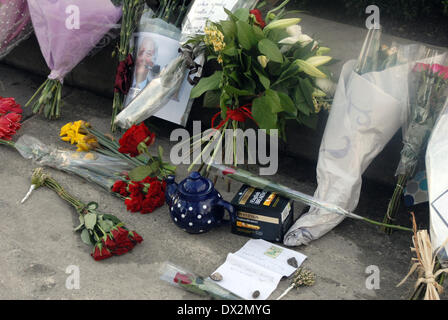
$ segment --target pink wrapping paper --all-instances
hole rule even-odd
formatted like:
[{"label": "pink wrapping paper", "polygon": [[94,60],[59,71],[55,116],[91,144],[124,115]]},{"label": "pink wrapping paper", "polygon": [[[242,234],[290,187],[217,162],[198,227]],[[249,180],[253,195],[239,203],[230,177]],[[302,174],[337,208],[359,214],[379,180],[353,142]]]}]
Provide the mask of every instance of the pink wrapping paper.
[{"label": "pink wrapping paper", "polygon": [[27,3],[26,0],[0,0],[0,58],[1,58],[9,53],[11,49],[32,33],[31,21]]},{"label": "pink wrapping paper", "polygon": [[[51,72],[49,76],[50,79],[56,79],[62,82],[64,77],[68,73],[86,56],[121,17],[121,7],[115,7],[110,0],[28,0],[29,8],[33,25],[42,53]],[[73,17],[79,16],[79,28],[72,28],[73,24]],[[79,12],[79,15],[74,12]]]}]

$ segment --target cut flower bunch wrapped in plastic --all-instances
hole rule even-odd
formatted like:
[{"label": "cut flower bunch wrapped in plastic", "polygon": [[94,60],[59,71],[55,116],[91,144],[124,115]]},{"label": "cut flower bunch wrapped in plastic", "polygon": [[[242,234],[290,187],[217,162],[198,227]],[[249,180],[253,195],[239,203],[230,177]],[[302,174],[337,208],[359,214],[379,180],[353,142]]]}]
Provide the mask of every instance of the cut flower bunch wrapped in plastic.
[{"label": "cut flower bunch wrapped in plastic", "polygon": [[[46,118],[51,119],[59,118],[61,114],[62,96],[62,89],[64,78],[75,66],[79,64],[119,19],[121,15],[121,8],[116,6],[109,0],[80,0],[75,2],[68,0],[48,1],[28,0],[28,4],[34,29],[44,58],[51,72],[47,79],[39,88],[25,106],[32,105],[33,113],[43,113]],[[73,25],[67,24],[67,8],[73,9]]]},{"label": "cut flower bunch wrapped in plastic", "polygon": [[[279,136],[286,140],[286,126],[291,121],[314,128],[317,123],[318,113],[329,108],[330,95],[319,87],[319,80],[329,81],[329,73],[325,67],[332,59],[328,54],[329,48],[323,47],[316,41],[301,33],[300,18],[284,18],[287,13],[285,7],[289,1],[285,1],[279,6],[271,10],[263,17],[258,9],[241,8],[233,12],[227,11],[228,20],[209,23],[205,29],[205,35],[196,37],[187,43],[198,46],[204,45],[208,61],[216,61],[218,70],[208,77],[203,77],[192,90],[191,97],[198,98],[204,94],[204,106],[220,109],[211,120],[211,126],[215,131],[209,140],[193,142],[194,148],[201,148],[205,143],[204,152],[212,152],[211,162],[217,153],[213,145],[219,146],[226,129],[232,129],[235,137],[239,133],[237,129],[245,127],[247,121],[271,134],[278,130]],[[237,157],[234,151],[233,164],[237,165]]]}]

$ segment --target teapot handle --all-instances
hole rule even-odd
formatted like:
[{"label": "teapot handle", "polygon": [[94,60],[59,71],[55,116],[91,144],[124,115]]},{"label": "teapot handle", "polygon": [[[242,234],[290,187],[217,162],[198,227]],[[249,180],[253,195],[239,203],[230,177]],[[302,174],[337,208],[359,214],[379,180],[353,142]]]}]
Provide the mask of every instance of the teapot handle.
[{"label": "teapot handle", "polygon": [[229,212],[230,220],[232,224],[235,224],[236,222],[236,218],[237,216],[236,211],[233,205],[232,205],[228,202],[221,199],[219,199],[216,204],[219,206],[221,206],[226,210]]}]

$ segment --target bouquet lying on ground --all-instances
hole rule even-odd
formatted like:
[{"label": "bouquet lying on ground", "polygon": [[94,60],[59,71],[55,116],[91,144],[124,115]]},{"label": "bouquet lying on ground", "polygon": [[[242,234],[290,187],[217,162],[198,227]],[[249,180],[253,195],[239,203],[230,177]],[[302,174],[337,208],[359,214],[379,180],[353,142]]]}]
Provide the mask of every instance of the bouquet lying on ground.
[{"label": "bouquet lying on ground", "polygon": [[[446,89],[448,88],[448,59],[447,55],[425,47],[424,62],[419,62],[415,63],[409,77],[409,95],[408,122],[404,125],[403,148],[401,152],[401,158],[396,173],[398,180],[393,195],[389,203],[387,212],[384,219],[385,223],[389,223],[393,221],[399,207],[404,189],[409,179],[413,177],[421,155],[425,153],[428,140],[435,124],[440,114],[447,99]],[[387,228],[386,231],[391,232]]]},{"label": "bouquet lying on ground", "polygon": [[80,225],[74,229],[80,232],[82,241],[88,245],[94,246],[91,255],[96,261],[107,259],[115,255],[123,255],[131,250],[144,239],[135,231],[129,231],[121,221],[115,216],[97,211],[98,204],[91,202],[86,204],[71,195],[67,192],[52,178],[43,172],[42,167],[34,171],[32,178],[32,184],[36,189],[40,187],[44,186],[54,191],[63,199],[75,208],[79,215]]},{"label": "bouquet lying on ground", "polygon": [[26,0],[0,0],[0,59],[7,55],[9,52],[23,40],[27,38],[32,32],[31,20]]},{"label": "bouquet lying on ground", "polygon": [[[78,121],[64,126],[61,131],[62,139],[74,143],[78,143],[78,151],[74,152],[51,147],[28,135],[24,135],[15,142],[0,139],[0,144],[5,144],[15,148],[24,158],[32,160],[40,166],[48,166],[69,173],[77,175],[100,186],[109,192],[125,201],[128,210],[132,212],[150,213],[164,204],[164,194],[165,188],[164,177],[175,172],[175,168],[162,160],[163,150],[159,148],[159,156],[151,156],[147,147],[154,142],[155,137],[143,124],[138,128],[132,128],[125,133],[119,143],[91,128],[89,124],[82,121]],[[88,142],[88,148],[95,148],[95,151],[81,151],[80,144],[84,149]]]},{"label": "bouquet lying on ground", "polygon": [[[129,172],[121,172],[118,176],[116,171],[114,172],[115,180],[112,185],[108,184],[106,187],[114,194],[124,200],[128,210],[132,212],[139,212],[143,214],[151,213],[157,208],[162,206],[165,201],[165,191],[166,185],[164,178],[169,175],[174,174],[176,168],[168,163],[163,161],[163,150],[159,145],[159,151],[157,156],[153,156],[149,151],[149,147],[155,143],[155,134],[148,129],[143,123],[138,126],[134,126],[125,132],[121,139],[117,142],[113,139],[92,128],[89,123],[80,120],[73,123],[69,123],[61,129],[62,140],[71,142],[72,144],[77,143],[79,150],[94,149],[103,156],[110,157],[114,159],[126,161],[131,169]],[[97,173],[102,177],[106,174],[97,169]],[[107,174],[111,176],[106,166],[105,169]]]},{"label": "bouquet lying on ground", "polygon": [[[210,76],[202,78],[192,91],[191,97],[196,98],[205,93],[204,106],[214,108],[219,107],[220,111],[214,116],[211,122],[212,129],[218,130],[210,140],[196,142],[198,145],[205,144],[204,152],[210,152],[210,147],[214,149],[210,162],[213,160],[219,147],[216,142],[221,140],[226,128],[234,130],[234,137],[238,134],[237,129],[243,127],[247,120],[252,121],[256,126],[269,132],[273,129],[278,129],[280,137],[285,138],[287,121],[291,120],[315,128],[320,110],[329,108],[327,93],[320,89],[318,85],[319,81],[328,78],[328,73],[325,68],[332,58],[326,55],[330,49],[320,46],[318,42],[301,32],[301,28],[298,24],[301,18],[283,18],[286,13],[284,7],[288,1],[286,1],[278,7],[268,12],[264,20],[258,9],[250,10],[245,8],[239,9],[233,13],[227,11],[229,19],[215,23],[210,22],[205,30],[205,35],[194,38],[190,43],[204,43],[209,60],[215,61],[220,68]],[[237,165],[237,157],[234,150],[233,164]]]},{"label": "bouquet lying on ground", "polygon": [[[62,87],[64,78],[93,48],[120,18],[122,8],[114,6],[110,0],[80,0],[75,3],[70,0],[46,1],[28,0],[29,8],[33,25],[42,53],[51,72],[47,79],[39,88],[26,105],[27,106],[34,101],[32,108],[34,113],[43,113],[47,119],[59,118],[61,114],[61,107]],[[66,15],[67,9],[71,9],[73,14],[71,18]]]},{"label": "bouquet lying on ground", "polygon": [[4,98],[0,96],[0,139],[10,141],[12,137],[21,126],[20,122],[22,118],[21,113],[22,115],[22,109],[20,105],[15,102],[14,98]]}]

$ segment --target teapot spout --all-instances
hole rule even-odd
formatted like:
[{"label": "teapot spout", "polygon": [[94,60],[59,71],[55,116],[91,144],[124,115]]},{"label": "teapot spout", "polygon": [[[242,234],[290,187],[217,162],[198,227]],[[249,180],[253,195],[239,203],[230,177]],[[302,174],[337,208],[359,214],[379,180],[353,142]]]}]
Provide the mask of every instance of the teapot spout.
[{"label": "teapot spout", "polygon": [[171,175],[169,175],[165,180],[167,184],[165,194],[166,202],[170,207],[174,194],[176,193],[178,186],[176,182],[175,181],[175,176]]}]

